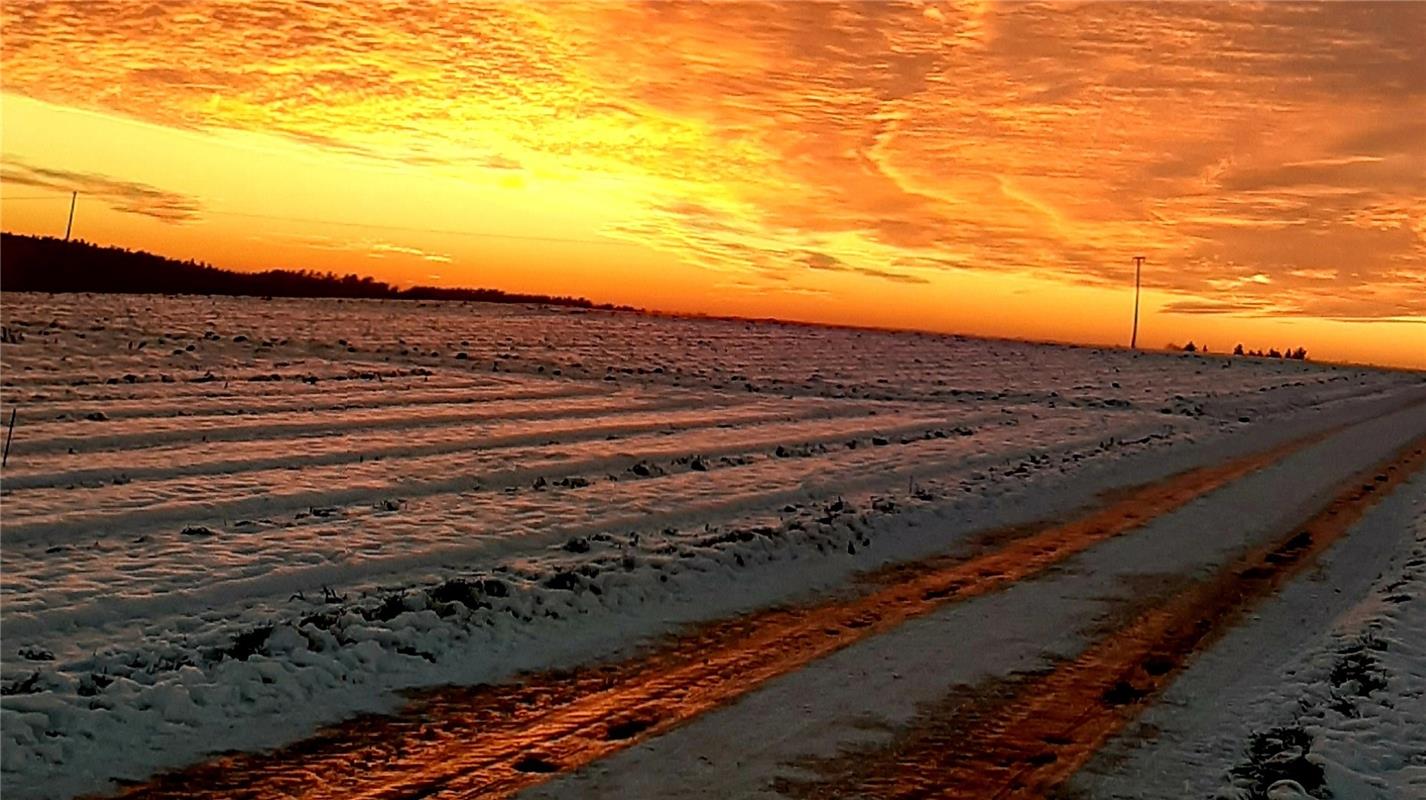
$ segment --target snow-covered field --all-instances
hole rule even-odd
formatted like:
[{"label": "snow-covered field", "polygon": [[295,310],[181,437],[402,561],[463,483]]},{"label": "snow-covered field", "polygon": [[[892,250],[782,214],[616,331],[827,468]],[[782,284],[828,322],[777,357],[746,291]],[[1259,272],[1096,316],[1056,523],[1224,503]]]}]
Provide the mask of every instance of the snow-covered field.
[{"label": "snow-covered field", "polygon": [[18,417],[3,480],[3,694],[0,711],[5,796],[46,797],[92,791],[225,749],[275,745],[359,710],[392,708],[399,687],[498,680],[516,671],[605,655],[681,623],[793,597],[887,561],[945,550],[974,530],[1065,509],[1107,487],[1142,481],[1219,456],[1239,443],[1285,437],[1347,408],[1422,386],[1422,375],[1278,361],[1127,352],[912,334],[478,304],[4,295],[4,324],[20,341],[3,345],[0,415]]}]

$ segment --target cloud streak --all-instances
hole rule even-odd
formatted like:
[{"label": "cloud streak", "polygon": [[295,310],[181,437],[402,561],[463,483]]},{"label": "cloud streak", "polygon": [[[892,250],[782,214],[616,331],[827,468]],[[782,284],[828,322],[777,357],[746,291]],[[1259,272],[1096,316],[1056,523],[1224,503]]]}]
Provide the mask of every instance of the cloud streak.
[{"label": "cloud streak", "polygon": [[19,159],[8,156],[0,167],[0,182],[67,192],[76,191],[87,198],[99,197],[118,211],[150,217],[167,223],[179,223],[196,219],[200,210],[197,200],[189,196],[160,189],[143,183],[124,180],[101,174],[33,166]]}]

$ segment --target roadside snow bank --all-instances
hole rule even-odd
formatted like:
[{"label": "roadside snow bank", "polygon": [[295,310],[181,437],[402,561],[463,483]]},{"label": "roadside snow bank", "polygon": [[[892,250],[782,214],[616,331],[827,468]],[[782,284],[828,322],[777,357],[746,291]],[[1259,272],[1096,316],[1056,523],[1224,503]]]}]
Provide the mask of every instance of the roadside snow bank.
[{"label": "roadside snow bank", "polygon": [[[1240,762],[1231,769],[1225,785],[1214,796],[1223,800],[1256,800],[1260,798],[1395,798],[1426,797],[1426,504],[1418,501],[1414,546],[1395,571],[1382,577],[1369,597],[1356,605],[1316,651],[1309,654],[1296,672],[1300,679],[1283,683],[1275,697],[1281,710],[1294,709],[1273,727],[1252,734]],[[1426,491],[1426,482],[1417,480],[1413,491]]]},{"label": "roadside snow bank", "polygon": [[1156,703],[1102,749],[1069,783],[1071,794],[1101,800],[1177,800],[1196,797],[1219,800],[1322,799],[1385,800],[1426,797],[1426,474],[1422,472],[1380,502],[1306,572],[1287,585],[1192,662]]}]

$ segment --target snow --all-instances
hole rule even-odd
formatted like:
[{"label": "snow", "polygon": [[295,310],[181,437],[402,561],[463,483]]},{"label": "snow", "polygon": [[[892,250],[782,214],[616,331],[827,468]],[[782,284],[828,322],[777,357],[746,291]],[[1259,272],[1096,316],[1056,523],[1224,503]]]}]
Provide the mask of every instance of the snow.
[{"label": "snow", "polygon": [[1229,800],[1266,797],[1411,798],[1426,796],[1426,604],[1421,601],[1426,579],[1426,475],[1419,475],[1362,519],[1348,538],[1324,555],[1311,578],[1293,583],[1195,663],[1141,719],[1141,727],[1153,730],[1152,738],[1130,733],[1105,750],[1076,780],[1076,787],[1089,797],[1128,798],[1214,797]]},{"label": "snow", "polygon": [[1277,361],[1140,353],[927,335],[477,304],[5,295],[4,317],[25,339],[1,350],[0,414],[19,416],[3,483],[3,628],[0,779],[8,797],[53,797],[93,791],[222,750],[278,744],[357,711],[392,708],[402,687],[499,680],[517,671],[608,655],[683,623],[795,597],[884,562],[953,548],[968,532],[1071,508],[1104,488],[1143,480],[1353,417],[1423,385],[1421,375]]},{"label": "snow", "polygon": [[[1175,576],[1204,576],[1299,518],[1335,486],[1341,475],[1370,465],[1391,454],[1403,438],[1426,434],[1426,409],[1418,408],[1377,419],[1335,436],[1154,521],[1132,535],[1113,538],[1073,558],[1042,577],[944,607],[768,683],[733,703],[665,734],[526,792],[532,798],[666,797],[774,798],[782,796],[768,788],[779,780],[816,779],[815,764],[889,741],[892,733],[914,723],[925,709],[939,707],[957,692],[997,679],[1036,673],[1077,657],[1138,598],[1159,590]],[[1202,773],[1202,764],[1171,751],[1160,761],[1123,765],[1114,750],[1096,766],[1115,787],[1109,797],[1207,797],[1225,770]],[[1230,718],[1238,709],[1216,705],[1244,667],[1219,672],[1220,682],[1169,696],[1143,719],[1197,702],[1185,716],[1200,719],[1205,705]],[[1158,775],[1198,774],[1200,786],[1182,786]],[[1387,535],[1399,535],[1399,517],[1375,522]],[[1205,749],[1234,759],[1242,747],[1236,741],[1225,752],[1219,743]],[[1357,548],[1375,558],[1380,538]],[[1305,630],[1280,620],[1271,630]],[[1290,503],[1264,503],[1262,498],[1295,498]],[[1264,641],[1262,629],[1249,634],[1252,642]],[[841,796],[814,790],[810,796]]]}]

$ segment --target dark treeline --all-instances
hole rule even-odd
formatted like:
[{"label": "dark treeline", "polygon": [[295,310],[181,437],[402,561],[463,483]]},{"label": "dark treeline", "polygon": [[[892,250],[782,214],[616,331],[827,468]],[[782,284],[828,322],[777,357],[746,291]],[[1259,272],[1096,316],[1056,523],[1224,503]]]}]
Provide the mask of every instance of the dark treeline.
[{"label": "dark treeline", "polygon": [[342,275],[304,270],[274,269],[258,272],[242,272],[218,268],[206,263],[171,259],[147,252],[48,237],[40,237],[0,232],[0,291],[239,295],[280,297],[439,300],[544,304],[584,308],[614,309],[627,307],[594,303],[586,298],[515,293],[498,290],[418,286],[402,289],[368,276]]},{"label": "dark treeline", "polygon": [[[1292,348],[1285,348],[1282,352],[1273,347],[1266,351],[1258,350],[1245,350],[1243,344],[1238,344],[1233,351],[1233,356],[1243,356],[1307,360],[1307,351],[1304,347]],[[1191,341],[1181,348],[1173,344],[1168,345],[1168,349],[1175,350],[1181,350],[1192,353],[1197,352],[1206,354],[1210,352],[1207,346],[1197,346]]]},{"label": "dark treeline", "polygon": [[1295,349],[1289,348],[1280,351],[1275,348],[1270,348],[1265,352],[1261,350],[1244,350],[1243,344],[1238,344],[1233,353],[1236,357],[1245,355],[1256,357],[1282,358],[1300,360],[1307,360],[1307,349],[1300,347]]}]

